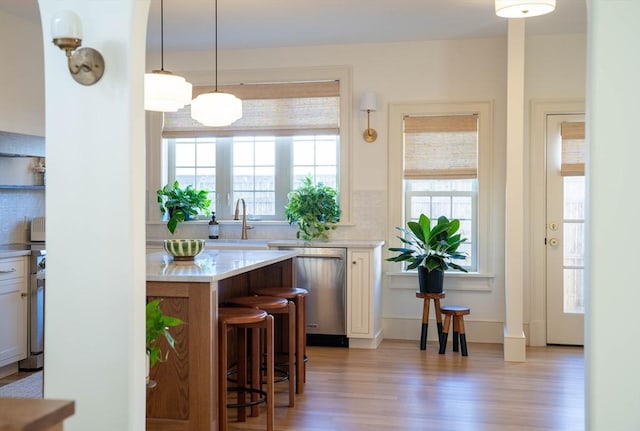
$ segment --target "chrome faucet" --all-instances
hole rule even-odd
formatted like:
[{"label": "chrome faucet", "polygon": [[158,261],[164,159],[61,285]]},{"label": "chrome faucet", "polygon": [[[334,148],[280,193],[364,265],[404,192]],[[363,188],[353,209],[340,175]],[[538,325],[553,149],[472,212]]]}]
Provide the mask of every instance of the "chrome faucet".
[{"label": "chrome faucet", "polygon": [[244,240],[248,239],[247,232],[248,229],[253,229],[253,226],[247,225],[246,220],[246,204],[244,198],[239,198],[236,203],[234,215],[234,220],[239,220],[239,207],[240,201],[242,204],[242,224],[241,239]]}]

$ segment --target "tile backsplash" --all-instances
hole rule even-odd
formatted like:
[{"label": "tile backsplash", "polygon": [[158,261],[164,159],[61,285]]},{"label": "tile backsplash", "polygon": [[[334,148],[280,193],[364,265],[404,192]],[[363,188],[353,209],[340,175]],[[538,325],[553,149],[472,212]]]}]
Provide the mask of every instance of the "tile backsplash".
[{"label": "tile backsplash", "polygon": [[30,221],[35,217],[45,215],[45,194],[43,190],[12,190],[0,190],[0,244],[23,243],[29,241]]}]

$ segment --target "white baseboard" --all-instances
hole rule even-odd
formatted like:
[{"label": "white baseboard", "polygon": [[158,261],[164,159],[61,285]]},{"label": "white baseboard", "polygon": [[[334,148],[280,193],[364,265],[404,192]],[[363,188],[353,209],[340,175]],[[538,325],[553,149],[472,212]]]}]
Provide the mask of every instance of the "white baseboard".
[{"label": "white baseboard", "polygon": [[526,362],[526,338],[523,331],[522,335],[510,336],[504,335],[504,360],[510,362]]},{"label": "white baseboard", "polygon": [[[503,322],[476,321],[464,319],[466,337],[468,342],[493,343],[503,344],[504,340],[503,330],[504,326]],[[419,340],[421,333],[421,319],[389,318],[383,318],[384,338],[389,339],[414,340]],[[430,341],[438,341],[436,319],[429,321],[427,339]]]},{"label": "white baseboard", "polygon": [[3,366],[0,367],[0,378],[4,378],[5,377],[16,373],[19,371],[17,362]]},{"label": "white baseboard", "polygon": [[372,349],[376,349],[382,341],[384,337],[383,336],[383,332],[384,331],[380,330],[373,339],[369,338],[355,338],[349,337],[349,348]]}]

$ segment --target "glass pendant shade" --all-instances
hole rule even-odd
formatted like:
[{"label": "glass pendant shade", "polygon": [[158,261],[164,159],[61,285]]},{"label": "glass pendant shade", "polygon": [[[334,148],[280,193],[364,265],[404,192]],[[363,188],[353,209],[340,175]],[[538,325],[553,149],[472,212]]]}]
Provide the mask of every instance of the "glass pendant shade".
[{"label": "glass pendant shade", "polygon": [[191,117],[206,126],[215,127],[227,126],[234,122],[242,117],[242,101],[232,94],[217,92],[206,93],[201,94],[191,102]]},{"label": "glass pendant shade", "polygon": [[144,79],[144,110],[163,112],[175,112],[187,105],[191,102],[192,94],[192,84],[188,82],[182,77],[167,71],[154,70],[152,73],[146,73]]},{"label": "glass pendant shade", "polygon": [[555,10],[556,0],[495,0],[495,11],[498,16],[508,18],[521,18],[532,17],[546,14]]}]

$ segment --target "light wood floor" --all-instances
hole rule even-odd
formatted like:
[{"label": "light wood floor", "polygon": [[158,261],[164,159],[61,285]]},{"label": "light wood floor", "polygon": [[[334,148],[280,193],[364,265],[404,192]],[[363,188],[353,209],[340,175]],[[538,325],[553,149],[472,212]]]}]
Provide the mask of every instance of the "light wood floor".
[{"label": "light wood floor", "polygon": [[[297,396],[295,409],[286,407],[286,383],[278,384],[276,403],[276,430],[312,431],[440,430],[455,431],[584,431],[584,371],[583,349],[574,347],[550,347],[528,348],[526,363],[504,363],[502,345],[469,343],[469,357],[464,357],[450,351],[451,344],[445,355],[438,355],[436,344],[429,343],[426,351],[419,351],[418,342],[385,340],[377,350],[366,350],[329,347],[308,347],[307,384],[303,395]],[[264,430],[265,414],[242,423],[231,422],[230,430]],[[230,408],[229,412],[233,420],[234,410]]]}]

